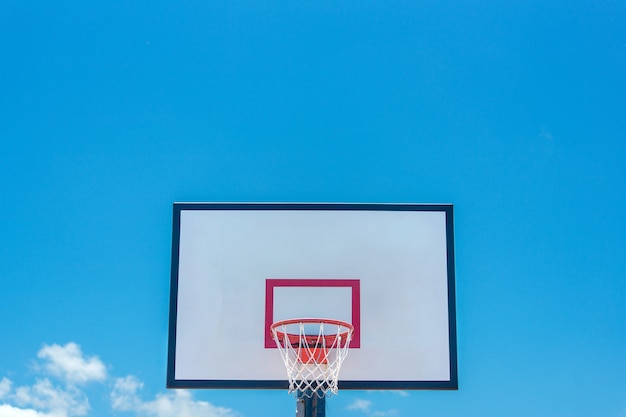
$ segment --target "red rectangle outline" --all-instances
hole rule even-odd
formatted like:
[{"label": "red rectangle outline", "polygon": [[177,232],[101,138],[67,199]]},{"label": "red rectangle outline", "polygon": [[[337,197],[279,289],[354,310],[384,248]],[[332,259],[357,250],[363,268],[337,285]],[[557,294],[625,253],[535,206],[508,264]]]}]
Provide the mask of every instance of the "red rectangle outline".
[{"label": "red rectangle outline", "polygon": [[352,302],[352,323],[354,330],[352,341],[350,343],[350,348],[360,348],[360,279],[266,279],[266,297],[265,320],[265,348],[277,348],[276,344],[271,335],[270,328],[274,321],[273,317],[274,297],[274,287],[347,287],[351,288]]}]

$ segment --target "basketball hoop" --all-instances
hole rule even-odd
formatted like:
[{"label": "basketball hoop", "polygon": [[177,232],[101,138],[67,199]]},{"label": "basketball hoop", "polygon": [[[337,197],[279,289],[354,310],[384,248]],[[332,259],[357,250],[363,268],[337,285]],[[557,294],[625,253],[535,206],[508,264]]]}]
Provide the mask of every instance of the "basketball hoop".
[{"label": "basketball hoop", "polygon": [[342,321],[329,319],[308,318],[304,319],[292,319],[279,321],[271,325],[270,329],[287,370],[289,381],[289,393],[298,392],[310,398],[316,395],[320,398],[337,393],[338,378],[341,365],[347,355],[354,328],[351,324]]}]

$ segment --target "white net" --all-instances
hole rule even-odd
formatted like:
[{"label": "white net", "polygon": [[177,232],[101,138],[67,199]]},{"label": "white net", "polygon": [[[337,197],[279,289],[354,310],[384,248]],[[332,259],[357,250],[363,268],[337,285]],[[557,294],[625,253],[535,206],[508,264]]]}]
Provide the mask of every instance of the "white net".
[{"label": "white net", "polygon": [[298,392],[308,397],[315,395],[321,398],[337,393],[339,372],[342,364],[347,354],[353,331],[353,327],[347,323],[339,321],[326,319],[292,319],[275,323],[271,326],[272,334],[287,370],[289,381],[289,393]]}]

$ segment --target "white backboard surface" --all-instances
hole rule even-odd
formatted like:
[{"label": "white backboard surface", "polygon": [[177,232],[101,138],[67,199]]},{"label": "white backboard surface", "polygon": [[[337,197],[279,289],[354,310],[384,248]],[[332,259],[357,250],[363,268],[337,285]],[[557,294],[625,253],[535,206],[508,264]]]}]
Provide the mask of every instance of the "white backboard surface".
[{"label": "white backboard surface", "polygon": [[269,335],[269,324],[287,318],[329,318],[347,321],[355,326],[355,338],[340,373],[340,389],[457,389],[457,378],[452,205],[389,204],[207,203],[174,203],[169,347],[167,385],[172,388],[288,388],[287,376],[279,354]]}]

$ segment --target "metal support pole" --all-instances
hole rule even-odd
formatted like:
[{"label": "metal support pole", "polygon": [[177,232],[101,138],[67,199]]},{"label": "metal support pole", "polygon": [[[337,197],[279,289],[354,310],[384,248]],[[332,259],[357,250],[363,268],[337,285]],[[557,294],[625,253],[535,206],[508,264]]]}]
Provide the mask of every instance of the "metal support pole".
[{"label": "metal support pole", "polygon": [[320,398],[317,394],[313,394],[309,391],[304,392],[302,391],[297,391],[297,400],[296,417],[325,417],[326,406],[325,401],[325,397]]}]

